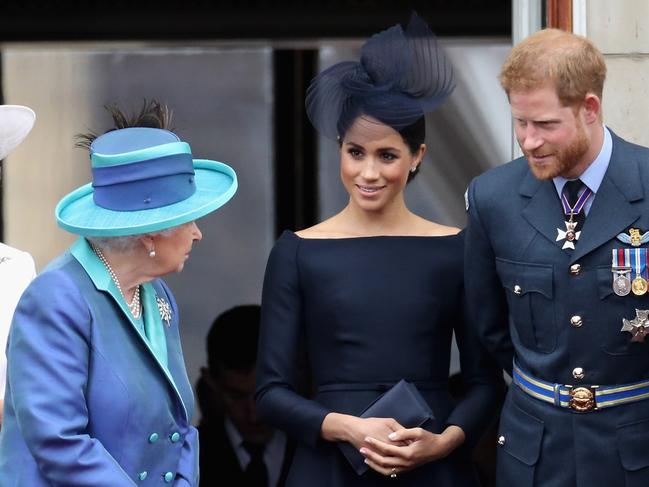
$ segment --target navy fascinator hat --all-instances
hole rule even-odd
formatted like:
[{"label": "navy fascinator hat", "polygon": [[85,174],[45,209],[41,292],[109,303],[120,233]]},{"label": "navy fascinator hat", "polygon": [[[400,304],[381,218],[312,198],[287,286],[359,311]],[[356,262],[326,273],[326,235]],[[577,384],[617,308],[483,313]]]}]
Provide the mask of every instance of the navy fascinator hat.
[{"label": "navy fascinator hat", "polygon": [[369,38],[362,47],[360,62],[340,62],[323,71],[314,78],[307,90],[305,106],[308,116],[314,127],[325,137],[335,139],[343,135],[359,115],[370,116],[398,131],[414,123],[427,112],[431,111],[444,101],[454,89],[453,72],[452,66],[439,47],[435,36],[423,19],[413,13],[405,30],[398,24]]}]

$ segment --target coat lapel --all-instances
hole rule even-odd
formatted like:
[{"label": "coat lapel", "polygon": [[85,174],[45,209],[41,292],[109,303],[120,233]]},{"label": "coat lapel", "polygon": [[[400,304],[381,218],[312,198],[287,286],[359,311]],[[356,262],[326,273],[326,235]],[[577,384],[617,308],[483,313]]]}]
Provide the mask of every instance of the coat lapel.
[{"label": "coat lapel", "polygon": [[[639,165],[633,146],[611,132],[613,139],[613,150],[608,168],[585,221],[581,236],[574,250],[566,250],[570,255],[573,263],[612,239],[632,225],[640,216],[640,211],[634,207],[633,203],[644,198],[644,193],[641,183]],[[520,187],[520,195],[530,198],[529,204],[522,210],[522,216],[541,234],[555,245],[560,246],[561,242],[556,242],[557,228],[564,229],[563,211],[555,188],[552,181],[542,181],[535,178],[529,169]]]},{"label": "coat lapel", "polygon": [[571,262],[575,262],[612,239],[632,225],[640,216],[640,212],[632,203],[644,198],[644,192],[641,184],[639,164],[631,145],[613,134],[613,149],[609,165],[584,224],[582,233],[571,258]]},{"label": "coat lapel", "polygon": [[168,359],[168,364],[165,370],[172,386],[176,392],[183,405],[188,422],[191,419],[190,414],[194,407],[193,398],[193,391],[188,381],[187,374],[185,369],[179,333],[179,320],[177,315],[177,311],[173,309],[170,298],[159,281],[155,280],[150,283],[158,297],[162,298],[169,307],[170,312],[168,316],[169,320],[162,320],[164,333],[166,339]]},{"label": "coat lapel", "polygon": [[[144,332],[141,321],[134,319],[123,299],[118,298],[119,291],[113,282],[110,276],[105,270],[104,265],[95,254],[85,239],[81,237],[71,246],[71,252],[87,273],[97,290],[105,292],[118,306],[122,316],[134,330],[140,341],[144,344],[146,352],[157,365],[161,372],[165,377],[181,404],[187,420],[189,420],[189,414],[183,396],[176,385],[174,378],[175,367],[165,367],[156,356]],[[150,282],[145,285],[150,289],[149,293],[158,294],[160,290]],[[168,347],[174,338],[169,336],[166,329],[165,333]],[[154,313],[159,313],[156,306]],[[165,292],[164,297],[168,300]]]},{"label": "coat lapel", "polygon": [[530,171],[528,171],[520,189],[520,194],[531,199],[528,204],[522,211],[522,215],[537,231],[554,244],[559,245],[556,241],[557,233],[557,228],[564,228],[563,211],[559,199],[552,181],[544,181],[536,179]]},{"label": "coat lapel", "polygon": [[[141,324],[138,323],[120,302],[120,307],[123,313],[128,319],[137,334],[139,338],[146,348],[148,354],[156,363],[161,372],[164,376],[180,402],[186,418],[189,422],[189,414],[182,394],[177,387],[177,381],[174,379],[176,370],[171,364],[165,365],[159,360],[151,346],[151,344],[147,338]],[[158,313],[157,304],[154,309],[152,304],[159,293],[152,283],[146,283],[142,285],[147,290],[143,293],[152,298],[147,300],[143,305],[148,305],[148,319],[155,319],[154,315]],[[165,328],[164,333],[167,343],[169,348],[174,337],[170,337],[165,325],[159,325]],[[168,356],[170,355],[168,349]]]}]

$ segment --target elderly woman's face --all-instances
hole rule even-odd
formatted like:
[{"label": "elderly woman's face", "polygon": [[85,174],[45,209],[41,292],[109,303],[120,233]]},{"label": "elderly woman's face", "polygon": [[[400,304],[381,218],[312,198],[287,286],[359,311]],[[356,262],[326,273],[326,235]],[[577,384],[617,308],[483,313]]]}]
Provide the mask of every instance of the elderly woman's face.
[{"label": "elderly woman's face", "polygon": [[183,269],[185,262],[188,258],[191,251],[193,243],[202,239],[202,234],[194,221],[176,227],[171,235],[165,236],[158,236],[154,238],[155,249],[156,255],[154,260],[159,274],[162,275],[174,272],[179,272]]}]

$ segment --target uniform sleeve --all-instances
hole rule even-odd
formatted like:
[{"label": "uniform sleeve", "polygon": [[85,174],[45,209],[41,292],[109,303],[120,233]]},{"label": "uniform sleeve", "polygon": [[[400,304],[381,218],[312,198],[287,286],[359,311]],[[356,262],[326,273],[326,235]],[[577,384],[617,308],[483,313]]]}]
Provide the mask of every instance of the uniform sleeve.
[{"label": "uniform sleeve", "polygon": [[87,304],[70,278],[62,271],[52,271],[37,277],[26,290],[17,307],[8,346],[8,379],[11,390],[11,397],[20,431],[43,476],[54,486],[77,487],[132,487],[136,485],[101,444],[86,433],[89,420],[85,397],[90,350],[89,333],[91,319]]},{"label": "uniform sleeve", "polygon": [[[447,420],[447,425],[453,424],[462,428],[466,436],[466,443],[470,446],[478,442],[487,429],[498,417],[500,409],[504,400],[505,386],[502,370],[494,358],[486,351],[475,331],[470,327],[470,322],[460,316],[454,327],[455,336],[460,356],[460,363],[463,388],[463,395]],[[465,303],[464,310],[468,307]]]},{"label": "uniform sleeve", "polygon": [[314,401],[309,400],[297,393],[299,356],[302,321],[302,305],[297,257],[299,237],[286,233],[278,240],[269,257],[263,285],[260,338],[258,351],[256,400],[258,413],[262,419],[301,441],[314,446],[319,441],[322,421],[330,411]]},{"label": "uniform sleeve", "polygon": [[473,332],[478,334],[485,347],[496,359],[501,367],[511,375],[514,352],[509,330],[508,311],[505,294],[496,270],[495,256],[483,221],[480,212],[480,200],[476,180],[474,180],[467,191],[468,219],[465,241],[465,284],[467,305],[467,320]]}]

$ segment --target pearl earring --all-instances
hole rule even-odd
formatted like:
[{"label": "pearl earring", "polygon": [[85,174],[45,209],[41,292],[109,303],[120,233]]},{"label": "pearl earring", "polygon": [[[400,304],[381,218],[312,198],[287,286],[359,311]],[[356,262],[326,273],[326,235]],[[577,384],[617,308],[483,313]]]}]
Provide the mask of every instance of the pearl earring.
[{"label": "pearl earring", "polygon": [[154,258],[156,256],[156,252],[155,249],[151,249],[153,250],[150,250],[148,254],[150,258]]},{"label": "pearl earring", "polygon": [[417,169],[418,166],[413,166],[410,170],[411,173],[414,173]]}]

